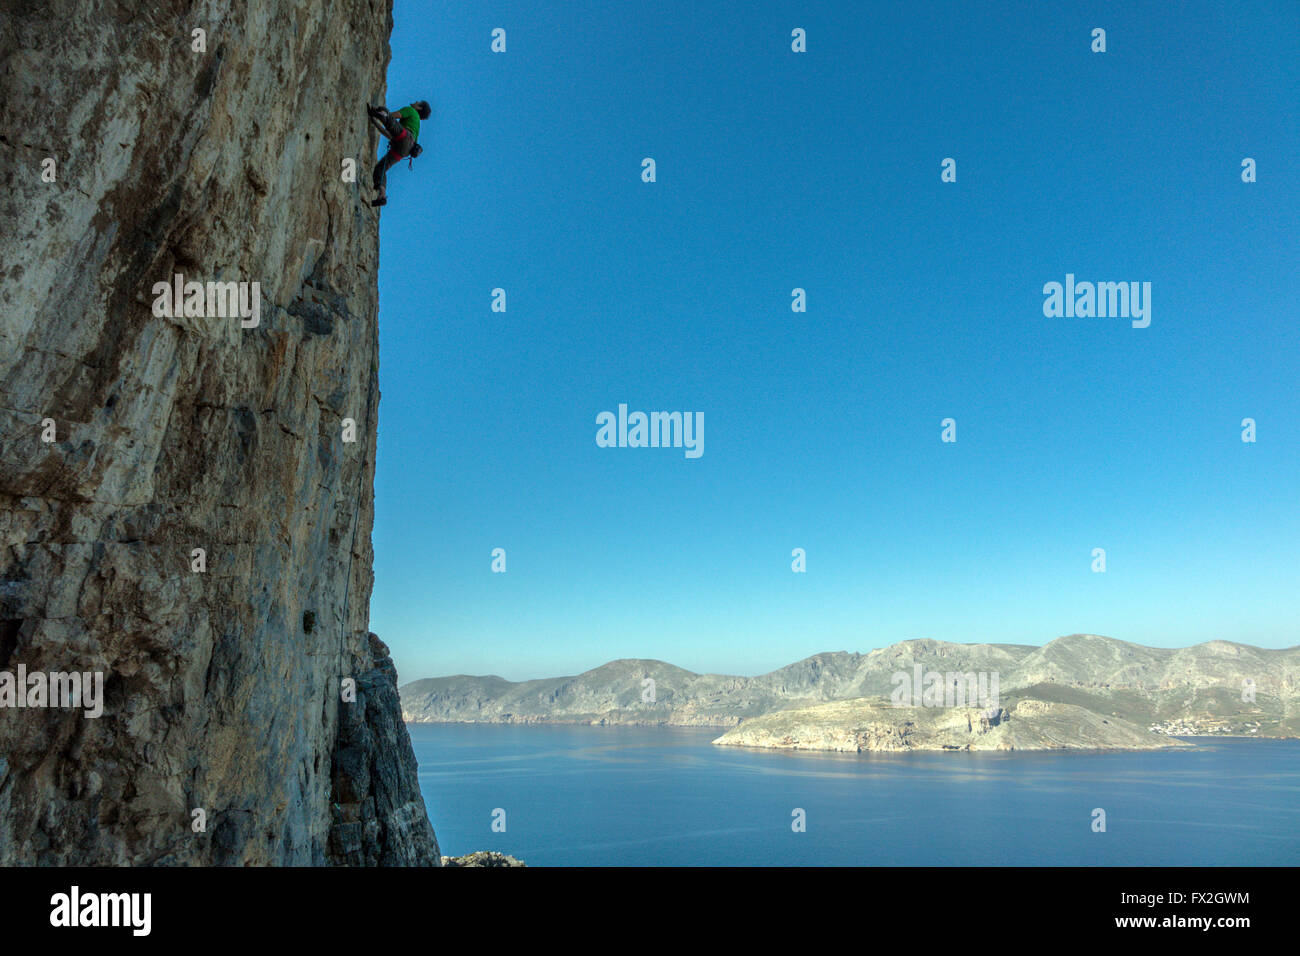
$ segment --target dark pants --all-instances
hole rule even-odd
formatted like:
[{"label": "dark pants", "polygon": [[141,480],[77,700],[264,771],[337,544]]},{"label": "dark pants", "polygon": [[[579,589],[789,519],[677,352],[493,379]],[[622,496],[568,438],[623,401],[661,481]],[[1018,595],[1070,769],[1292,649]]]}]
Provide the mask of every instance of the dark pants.
[{"label": "dark pants", "polygon": [[390,143],[388,151],[377,163],[373,172],[373,188],[382,194],[386,192],[386,172],[408,155],[413,145],[413,139],[409,131],[402,127],[396,118],[390,115],[384,118],[384,123],[390,134]]}]

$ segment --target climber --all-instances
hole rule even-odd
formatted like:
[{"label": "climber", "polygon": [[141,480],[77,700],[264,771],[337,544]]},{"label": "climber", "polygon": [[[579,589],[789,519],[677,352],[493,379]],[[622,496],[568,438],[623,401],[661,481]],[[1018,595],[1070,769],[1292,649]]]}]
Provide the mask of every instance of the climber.
[{"label": "climber", "polygon": [[395,111],[390,111],[383,107],[368,106],[367,110],[373,123],[389,141],[388,150],[375,166],[373,173],[373,186],[378,195],[370,204],[377,207],[386,204],[386,172],[403,158],[415,158],[422,152],[418,142],[421,120],[427,120],[432,115],[428,102],[421,100]]}]

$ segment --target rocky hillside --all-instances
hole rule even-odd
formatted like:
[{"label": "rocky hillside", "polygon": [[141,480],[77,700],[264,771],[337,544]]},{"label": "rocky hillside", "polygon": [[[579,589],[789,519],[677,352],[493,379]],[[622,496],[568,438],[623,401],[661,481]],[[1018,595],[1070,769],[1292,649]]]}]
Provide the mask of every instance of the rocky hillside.
[{"label": "rocky hillside", "polygon": [[[377,424],[377,217],[344,174],[349,159],[364,170],[376,151],[362,104],[384,100],[391,0],[253,0],[133,4],[72,0],[60,4],[19,3],[0,32],[1,273],[0,296],[0,671],[102,673],[104,713],[95,719],[71,708],[0,709],[0,864],[438,864],[439,852],[421,799],[387,650],[367,629],[372,576],[371,531]],[[182,275],[181,302],[165,288]]]},{"label": "rocky hillside", "polygon": [[[495,677],[448,677],[415,681],[401,687],[404,716],[412,722],[563,722],[730,726],[776,710],[828,701],[891,697],[895,673],[912,673],[918,664],[924,672],[997,674],[1001,694],[1015,692],[1083,708],[1145,728],[1156,726],[1165,731],[1300,736],[1300,648],[1269,650],[1220,641],[1179,649],[1150,648],[1095,635],[1070,635],[1041,646],[990,644],[967,645],[927,640],[911,640],[866,653],[823,653],[757,677],[697,674],[654,660],[619,660],[576,676],[514,683]],[[1242,700],[1245,681],[1253,682],[1254,702]],[[648,681],[653,681],[654,699],[647,699]]]},{"label": "rocky hillside", "polygon": [[850,752],[930,750],[1065,750],[1082,749],[1133,750],[1189,746],[1185,743],[1116,718],[1108,718],[1076,705],[1022,698],[1004,708],[959,708],[895,707],[882,699],[858,699],[776,711],[747,721],[713,741],[717,745]]},{"label": "rocky hillside", "polygon": [[841,652],[819,654],[759,677],[698,674],[655,660],[618,660],[575,676],[514,683],[498,677],[455,676],[414,681],[401,687],[405,719],[414,722],[560,722],[728,726],[795,701],[837,700],[889,692],[891,674],[914,660],[941,662],[944,670],[993,670],[1005,666],[1033,648],[1007,645],[963,645],[929,641],[910,641],[864,655]]}]

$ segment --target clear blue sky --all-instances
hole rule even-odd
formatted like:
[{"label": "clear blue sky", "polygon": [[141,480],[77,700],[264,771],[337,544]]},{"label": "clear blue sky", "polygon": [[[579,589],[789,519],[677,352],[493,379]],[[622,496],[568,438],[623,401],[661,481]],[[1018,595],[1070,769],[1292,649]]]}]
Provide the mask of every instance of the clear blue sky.
[{"label": "clear blue sky", "polygon": [[[695,670],[757,674],[823,650],[865,650],[909,638],[1040,644],[1075,631],[1170,647],[1219,638],[1279,648],[1300,643],[1300,185],[1300,3],[1158,4],[932,3],[420,3],[397,0],[389,105],[426,97],[436,106],[415,171],[393,169],[381,227],[381,384],[372,627],[392,646],[402,678],[490,672],[515,680],[577,672],[618,657],[655,657]],[[705,452],[596,447],[596,414],[624,402],[634,409],[704,412]],[[1151,327],[1116,318],[1044,318],[1043,285],[1078,280],[1152,282]],[[1240,441],[1242,418],[1258,420],[1258,443]],[[940,443],[942,418],[957,419],[957,443]],[[491,29],[507,29],[507,53],[489,51]],[[790,52],[792,28],[807,30],[808,53]],[[942,158],[957,159],[957,183],[940,182]],[[808,312],[791,313],[792,288],[807,289]],[[1242,158],[1257,160],[1259,182],[1241,182]],[[641,182],[642,157],[657,160],[657,183]],[[791,572],[792,548],[807,550],[807,574]],[[1095,26],[1106,28],[1108,53],[1089,50]],[[507,549],[507,573],[490,572],[494,547]],[[1094,547],[1107,549],[1107,573],[1091,572]],[[508,312],[490,311],[493,288],[506,289]]]}]

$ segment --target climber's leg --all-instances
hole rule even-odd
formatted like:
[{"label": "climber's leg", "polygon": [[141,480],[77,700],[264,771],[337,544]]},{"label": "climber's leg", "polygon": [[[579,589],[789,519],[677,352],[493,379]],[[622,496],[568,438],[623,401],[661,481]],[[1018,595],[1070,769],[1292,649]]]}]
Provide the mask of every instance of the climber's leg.
[{"label": "climber's leg", "polygon": [[413,143],[411,135],[402,128],[399,135],[394,137],[388,150],[375,166],[372,177],[373,187],[379,195],[371,204],[375,206],[383,205],[386,201],[386,172],[408,154]]},{"label": "climber's leg", "polygon": [[386,172],[397,160],[391,148],[377,162],[373,170],[372,179],[373,188],[377,191],[383,191],[385,187],[386,177]]}]

